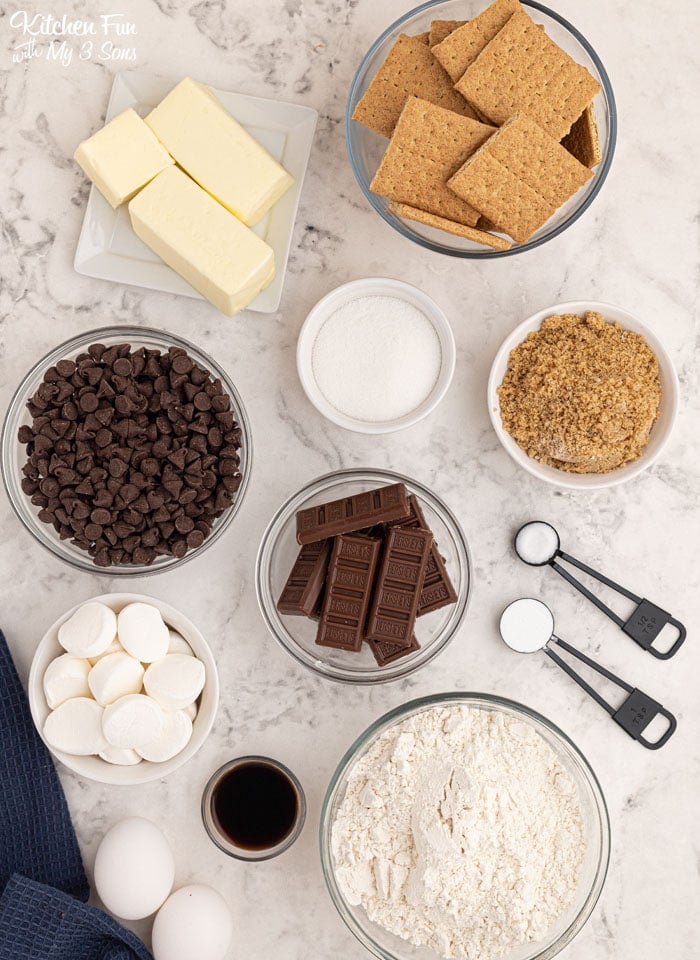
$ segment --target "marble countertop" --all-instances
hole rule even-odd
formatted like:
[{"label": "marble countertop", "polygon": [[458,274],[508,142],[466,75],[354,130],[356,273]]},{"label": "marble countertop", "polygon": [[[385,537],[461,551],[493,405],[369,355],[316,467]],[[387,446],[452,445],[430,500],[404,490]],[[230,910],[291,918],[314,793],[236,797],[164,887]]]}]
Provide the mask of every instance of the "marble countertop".
[{"label": "marble countertop", "polygon": [[[69,64],[38,57],[12,64],[20,32],[9,25],[12,13],[84,15],[87,5],[65,0],[59,6],[11,0],[1,20],[0,143],[2,147],[0,277],[0,406],[5,407],[19,379],[44,352],[78,332],[118,322],[162,327],[191,339],[216,356],[233,377],[248,408],[256,443],[252,482],[243,509],[224,538],[180,571],[134,581],[128,588],[176,604],[200,626],[218,657],[222,702],[212,735],[193,761],[166,780],[137,788],[102,787],[59,769],[89,871],[102,832],[122,816],[149,811],[177,847],[177,884],[197,880],[219,888],[235,913],[236,938],[232,958],[366,957],[336,914],[324,888],[317,850],[317,824],[325,786],[345,747],[377,716],[412,697],[456,688],[495,693],[524,702],[552,719],[579,745],[599,777],[609,805],[613,832],[612,859],[603,895],[584,931],[562,955],[567,960],[636,960],[640,955],[687,960],[697,957],[699,726],[696,706],[700,656],[695,627],[700,609],[700,503],[695,305],[698,301],[698,128],[686,110],[700,81],[698,7],[693,3],[554,0],[554,6],[592,41],[610,74],[619,107],[619,145],[608,181],[589,212],[557,240],[521,256],[484,263],[456,261],[412,247],[374,215],[353,179],[345,153],[342,116],[352,74],[371,41],[411,4],[405,0],[199,0],[96,0],[91,15],[122,13],[138,31],[115,46],[135,51],[129,62],[74,57]],[[70,158],[76,144],[102,122],[114,71],[137,68],[175,78],[187,73],[217,87],[309,104],[320,114],[279,314],[224,318],[206,303],[80,277],[71,267],[89,187]],[[254,559],[263,528],[282,500],[319,473],[351,466],[392,467],[433,487],[462,521],[475,561],[474,597],[460,634],[435,661],[407,680],[366,689],[339,686],[311,675],[286,655],[266,632],[254,599]],[[653,469],[624,486],[595,493],[563,492],[530,478],[509,459],[490,428],[484,399],[489,365],[501,340],[517,323],[543,306],[583,297],[617,303],[650,324],[668,347],[681,378],[682,409],[672,440]],[[338,283],[366,275],[393,275],[419,285],[445,309],[458,345],[457,372],[447,397],[429,419],[400,434],[375,438],[347,433],[323,420],[307,402],[295,374],[295,342],[301,323],[314,302]],[[256,866],[232,861],[209,843],[199,818],[200,793],[211,771],[231,756],[258,752],[276,756],[294,769],[306,789],[310,812],[302,837],[283,858]],[[679,716],[679,731],[662,751],[652,754],[628,739],[585,694],[542,657],[525,659],[509,652],[497,637],[497,616],[507,601],[533,591],[550,600],[559,632],[659,699]],[[517,564],[509,546],[518,524],[533,517],[549,518],[561,528],[567,549],[670,610],[688,625],[690,638],[676,660],[664,664],[644,655],[559,579]],[[21,529],[3,494],[0,512],[0,561],[4,584],[1,623],[24,679],[44,628],[75,602],[121,586],[109,577],[76,573],[49,555]],[[134,927],[147,938],[148,922]]]}]

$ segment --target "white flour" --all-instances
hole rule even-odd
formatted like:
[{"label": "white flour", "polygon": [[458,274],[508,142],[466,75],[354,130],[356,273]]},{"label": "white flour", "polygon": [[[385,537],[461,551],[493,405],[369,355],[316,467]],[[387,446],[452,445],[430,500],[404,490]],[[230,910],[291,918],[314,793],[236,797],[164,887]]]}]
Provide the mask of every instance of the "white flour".
[{"label": "white flour", "polygon": [[339,886],[351,904],[362,904],[371,920],[416,945],[427,945],[444,957],[489,960],[505,955],[517,944],[539,940],[572,902],[585,849],[582,815],[576,786],[544,739],[529,725],[496,712],[456,705],[429,709],[406,720],[381,736],[354,768],[332,829],[332,848]]}]

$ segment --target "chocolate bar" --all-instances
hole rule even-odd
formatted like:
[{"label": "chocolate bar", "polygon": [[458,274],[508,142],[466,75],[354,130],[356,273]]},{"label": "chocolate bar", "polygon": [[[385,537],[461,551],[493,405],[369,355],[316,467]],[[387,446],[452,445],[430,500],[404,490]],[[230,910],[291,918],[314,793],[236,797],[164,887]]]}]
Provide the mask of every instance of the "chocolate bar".
[{"label": "chocolate bar", "polygon": [[394,525],[388,529],[383,555],[377,579],[365,638],[379,641],[386,641],[407,647],[411,644],[424,577],[433,537],[429,530]]},{"label": "chocolate bar", "polygon": [[364,634],[364,629],[381,548],[381,540],[359,535],[338,535],[334,541],[328,571],[326,588],[316,640],[317,644],[356,652],[360,650]]},{"label": "chocolate bar", "polygon": [[419,602],[418,615],[419,617],[456,602],[457,594],[445,566],[444,560],[437,549],[437,545],[433,542],[433,546],[430,551]]},{"label": "chocolate bar", "polygon": [[302,546],[296,559],[277,604],[277,609],[280,613],[288,615],[314,617],[320,613],[323,595],[332,546],[332,540],[326,539]]},{"label": "chocolate bar", "polygon": [[403,483],[389,485],[334,501],[300,510],[296,515],[297,527],[297,541],[302,545],[323,539],[368,528],[378,523],[409,517],[408,494]]},{"label": "chocolate bar", "polygon": [[378,665],[383,667],[421,648],[414,633],[410,646],[407,647],[402,644],[397,644],[387,641],[382,641],[368,640],[366,641],[372,652]]},{"label": "chocolate bar", "polygon": [[[437,545],[434,540],[429,557],[419,603],[417,616],[421,616],[457,601],[457,594],[445,566],[445,562],[439,552]],[[410,495],[408,499],[410,512],[409,520],[402,522],[401,526],[430,530],[416,495]]]}]

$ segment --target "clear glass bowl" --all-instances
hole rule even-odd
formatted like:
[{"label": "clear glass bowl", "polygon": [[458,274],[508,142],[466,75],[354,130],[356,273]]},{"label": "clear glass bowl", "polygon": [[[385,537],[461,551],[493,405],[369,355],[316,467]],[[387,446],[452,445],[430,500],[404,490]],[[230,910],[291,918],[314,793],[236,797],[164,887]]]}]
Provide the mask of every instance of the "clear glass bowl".
[{"label": "clear glass bowl", "polygon": [[[270,631],[280,644],[299,662],[319,674],[336,681],[358,684],[371,684],[405,677],[434,658],[453,637],[464,619],[471,590],[471,559],[466,539],[456,518],[438,497],[417,481],[390,471],[367,469],[350,469],[321,476],[307,485],[283,504],[272,519],[263,536],[256,563],[256,589],[261,612]],[[358,654],[314,644],[318,624],[304,617],[282,615],[277,611],[276,604],[300,548],[296,540],[296,512],[305,507],[356,494],[379,486],[403,481],[410,493],[417,494],[457,593],[457,602],[419,618],[416,625],[416,636],[421,646],[419,650],[384,667],[379,667],[366,644]]]},{"label": "clear glass bowl", "polygon": [[372,45],[360,64],[350,88],[345,117],[346,141],[350,162],[357,181],[369,202],[385,221],[403,236],[429,250],[461,258],[488,259],[513,255],[532,249],[559,235],[579,218],[590,205],[602,187],[610,168],[616,143],[617,117],[614,96],[607,73],[594,49],[581,33],[556,12],[532,0],[521,0],[532,20],[543,25],[548,35],[577,62],[585,66],[603,87],[594,102],[603,157],[592,179],[572,198],[526,243],[514,245],[507,251],[487,249],[475,243],[402,218],[390,211],[388,199],[371,192],[369,186],[388,144],[387,139],[351,119],[356,106],[401,33],[417,34],[428,30],[433,19],[470,19],[482,12],[488,0],[430,0],[405,14],[386,29]]},{"label": "clear glass bowl", "polygon": [[[20,383],[9,405],[2,430],[1,447],[3,481],[13,510],[24,526],[38,542],[55,556],[80,570],[116,578],[137,577],[172,569],[199,555],[219,538],[228,527],[242,505],[249,481],[252,462],[252,444],[250,426],[241,398],[226,372],[209,356],[187,340],[166,332],[135,326],[120,326],[96,329],[72,338],[57,347],[38,361]],[[215,521],[210,534],[199,548],[191,549],[181,558],[159,557],[150,565],[117,565],[104,568],[96,566],[88,554],[66,540],[62,542],[52,526],[38,519],[39,508],[35,507],[21,489],[21,467],[26,462],[25,447],[16,440],[19,427],[32,421],[25,404],[40,385],[46,369],[64,358],[72,358],[97,341],[108,346],[127,342],[133,346],[166,351],[171,347],[183,348],[193,360],[219,378],[231,399],[231,408],[242,432],[240,459],[241,483],[231,508]]]},{"label": "clear glass bowl", "polygon": [[[341,917],[355,937],[376,957],[382,960],[440,960],[439,954],[426,947],[416,947],[387,931],[369,919],[363,907],[348,904],[337,882],[331,848],[331,832],[337,811],[344,798],[349,775],[357,762],[386,730],[409,717],[434,707],[462,704],[480,709],[500,712],[529,724],[545,739],[576,784],[583,812],[587,849],[574,902],[543,941],[522,945],[501,960],[550,960],[569,944],[587,921],[601,893],[607,872],[610,853],[610,828],[608,812],[600,784],[585,758],[569,738],[550,721],[524,705],[498,697],[474,693],[446,693],[417,699],[402,705],[379,718],[354,742],[340,762],[327,789],[320,820],[320,850],[323,874],[332,900]],[[485,956],[480,960],[492,960]]]}]

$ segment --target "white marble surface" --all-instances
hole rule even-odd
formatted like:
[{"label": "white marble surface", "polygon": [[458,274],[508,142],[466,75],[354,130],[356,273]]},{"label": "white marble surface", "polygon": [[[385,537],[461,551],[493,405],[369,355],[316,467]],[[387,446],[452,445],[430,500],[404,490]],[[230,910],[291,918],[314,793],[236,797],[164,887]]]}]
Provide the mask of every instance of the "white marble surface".
[{"label": "white marble surface", "polygon": [[[152,325],[187,336],[217,356],[236,381],[251,416],[256,446],[252,483],[244,508],[223,541],[180,571],[133,582],[133,589],[175,603],[201,626],[218,658],[223,696],[213,735],[195,759],[168,780],[140,788],[101,787],[60,770],[88,868],[105,827],[125,815],[146,812],[160,823],[177,848],[178,883],[195,880],[219,887],[235,912],[236,944],[229,955],[253,960],[366,955],[336,915],[324,889],[317,852],[317,822],[325,785],[344,748],[376,716],[411,697],[456,688],[497,693],[523,701],[559,723],[586,754],[603,784],[613,823],[613,848],[608,884],[588,926],[563,954],[568,960],[636,960],[640,957],[697,958],[699,735],[697,710],[700,511],[696,345],[698,156],[700,139],[691,111],[700,76],[697,42],[700,20],[696,3],[555,0],[555,6],[590,38],[610,72],[620,110],[620,142],[609,180],[591,210],[562,237],[524,256],[487,263],[458,263],[410,246],[377,218],[355,184],[345,155],[342,120],[346,92],[360,56],[381,30],[410,6],[407,0],[202,0],[146,0],[17,4],[11,0],[0,23],[3,74],[1,92],[0,403],[4,408],[19,378],[42,353],[77,332],[121,321]],[[114,69],[137,67],[175,77],[188,73],[221,88],[289,99],[318,108],[320,118],[279,315],[224,318],[206,303],[80,278],[71,266],[89,188],[70,158],[75,146],[103,118]],[[254,558],[262,530],[281,501],[312,477],[341,466],[391,466],[433,486],[460,517],[475,557],[475,593],[462,633],[437,660],[408,681],[361,690],[334,685],[303,672],[265,633],[253,589]],[[516,323],[543,306],[578,297],[614,301],[649,322],[668,345],[682,381],[683,407],[672,441],[655,468],[627,486],[592,494],[561,493],[523,474],[506,456],[490,428],[484,401],[488,367],[500,341]],[[365,275],[390,275],[412,281],[434,296],[451,318],[458,345],[457,374],[447,397],[431,418],[400,435],[377,439],[346,433],[323,421],[307,403],[296,378],[294,352],[297,332],[310,306],[337,283]],[[199,820],[199,798],[208,774],[227,757],[257,751],[280,757],[298,773],[307,791],[310,815],[301,840],[279,861],[250,866],[229,860],[209,843]],[[604,659],[677,712],[680,729],[665,749],[654,755],[631,741],[544,658],[520,659],[497,640],[496,619],[505,602],[524,592],[541,593],[555,607],[560,634]],[[662,664],[648,658],[556,578],[518,565],[508,545],[518,523],[537,515],[560,525],[567,548],[675,612],[689,627],[690,638],[677,660]],[[0,517],[0,561],[4,579],[2,625],[25,679],[34,648],[47,625],[75,601],[119,586],[103,576],[77,575],[42,550],[20,527],[3,495]],[[11,49],[20,41],[8,18],[20,7],[32,13],[122,13],[135,22],[138,35],[118,43],[136,48],[136,60],[122,64],[91,61],[11,63]]]}]

